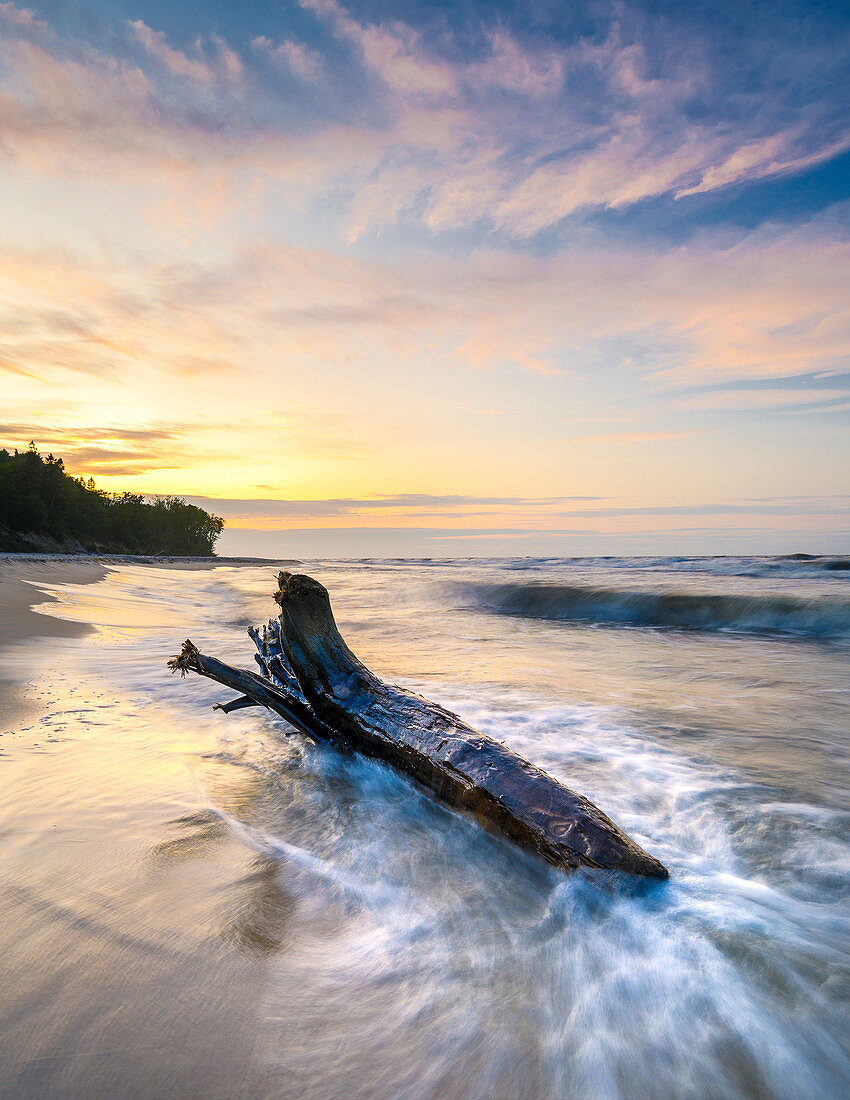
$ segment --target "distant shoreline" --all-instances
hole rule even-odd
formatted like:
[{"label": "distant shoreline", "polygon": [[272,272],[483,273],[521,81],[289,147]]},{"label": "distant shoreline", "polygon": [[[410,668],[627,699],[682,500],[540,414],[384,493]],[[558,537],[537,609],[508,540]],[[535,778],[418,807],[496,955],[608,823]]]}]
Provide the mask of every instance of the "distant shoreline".
[{"label": "distant shoreline", "polygon": [[194,564],[211,567],[221,564],[299,564],[295,559],[252,557],[226,557],[214,555],[199,556],[157,555],[137,555],[131,554],[74,552],[74,553],[19,551],[21,552],[0,552],[0,562],[23,563],[48,563],[53,562],[84,563],[96,565],[107,564]]}]

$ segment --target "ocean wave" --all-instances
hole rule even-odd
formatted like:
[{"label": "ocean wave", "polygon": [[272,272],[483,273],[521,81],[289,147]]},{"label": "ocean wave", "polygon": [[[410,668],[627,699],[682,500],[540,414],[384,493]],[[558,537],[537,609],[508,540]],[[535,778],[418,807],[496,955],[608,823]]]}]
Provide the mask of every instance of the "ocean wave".
[{"label": "ocean wave", "polygon": [[495,613],[532,618],[620,625],[712,631],[791,634],[822,638],[850,637],[850,601],[837,597],[802,598],[788,595],[699,593],[575,585],[535,584],[469,585],[464,591],[478,606]]},{"label": "ocean wave", "polygon": [[799,553],[770,558],[742,559],[737,568],[734,559],[717,559],[707,571],[734,575],[763,577],[778,576],[800,577],[804,578],[817,576],[850,573],[850,559],[843,557],[830,557]]}]

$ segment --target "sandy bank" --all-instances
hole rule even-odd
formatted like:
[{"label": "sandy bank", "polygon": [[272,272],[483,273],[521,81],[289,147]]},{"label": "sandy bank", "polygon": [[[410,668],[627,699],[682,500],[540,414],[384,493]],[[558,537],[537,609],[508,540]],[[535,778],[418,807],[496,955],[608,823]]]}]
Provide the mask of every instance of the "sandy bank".
[{"label": "sandy bank", "polygon": [[79,584],[94,583],[104,578],[112,565],[151,565],[161,568],[188,570],[211,569],[218,566],[262,564],[273,559],[205,557],[164,557],[121,555],[5,554],[0,554],[0,647],[32,637],[78,637],[90,632],[92,628],[85,624],[58,619],[32,610],[36,605],[57,601],[41,588],[64,583]]},{"label": "sandy bank", "polygon": [[78,584],[94,583],[104,578],[109,570],[104,565],[72,559],[60,560],[40,560],[8,557],[0,558],[0,647],[36,636],[69,637],[83,636],[93,629],[85,624],[59,619],[33,611],[34,607],[43,603],[56,602],[56,598],[45,592],[41,586],[67,583]]},{"label": "sandy bank", "polygon": [[[36,560],[21,556],[4,556],[0,561],[0,648],[33,637],[81,637],[95,629],[87,624],[60,619],[36,612],[34,606],[57,601],[39,585],[48,586],[65,583],[85,584],[97,582],[105,577],[108,570],[102,565],[80,560]],[[0,678],[0,732],[6,732],[33,712],[34,708],[27,701],[24,689],[20,683]]]},{"label": "sandy bank", "polygon": [[[89,624],[65,620],[34,610],[39,605],[57,601],[44,589],[56,584],[87,584],[101,581],[114,565],[149,565],[168,569],[201,570],[224,566],[262,564],[266,559],[206,557],[157,557],[153,556],[28,554],[0,554],[0,648],[35,637],[81,637],[95,630]],[[4,677],[0,664],[0,732],[6,731],[32,713],[21,684]]]},{"label": "sandy bank", "polygon": [[[0,554],[0,648],[35,637],[82,637],[94,630],[89,624],[61,619],[33,610],[39,605],[57,601],[44,589],[56,584],[85,584],[98,582],[106,576],[112,565],[149,565],[167,569],[200,570],[224,566],[261,564],[267,559],[207,557],[164,557],[121,555],[26,554]],[[32,713],[33,709],[27,702],[22,684],[3,677],[3,669],[0,663],[0,733],[7,731]]]}]

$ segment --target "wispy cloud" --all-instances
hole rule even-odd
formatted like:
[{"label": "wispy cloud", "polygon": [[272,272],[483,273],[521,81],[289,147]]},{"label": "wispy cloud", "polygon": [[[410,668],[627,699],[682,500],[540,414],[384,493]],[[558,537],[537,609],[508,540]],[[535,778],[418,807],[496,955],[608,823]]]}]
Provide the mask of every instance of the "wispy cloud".
[{"label": "wispy cloud", "polygon": [[276,43],[266,36],[258,36],[253,39],[251,44],[254,49],[264,54],[274,61],[284,66],[297,76],[306,81],[316,81],[321,77],[323,70],[321,55],[316,51],[312,50],[302,43],[292,40],[286,40]]},{"label": "wispy cloud", "polygon": [[[121,440],[146,443],[173,440],[181,435],[181,429],[175,426],[146,428],[113,426],[111,427],[83,427],[56,429],[39,428],[39,443],[43,446],[76,446],[81,442]],[[11,438],[29,441],[33,428],[31,423],[0,423],[0,436],[5,440]]]},{"label": "wispy cloud", "polygon": [[726,157],[721,163],[708,167],[697,184],[677,191],[675,198],[679,199],[713,190],[734,183],[800,171],[836,157],[850,149],[850,132],[842,135],[836,140],[812,152],[793,152],[801,146],[805,146],[805,134],[799,130],[774,134],[742,146]]},{"label": "wispy cloud", "polygon": [[359,52],[364,63],[394,92],[410,95],[439,95],[454,92],[456,85],[455,73],[450,65],[428,54],[414,28],[400,21],[395,21],[391,28],[359,22],[334,0],[301,0],[302,6],[330,21],[337,34],[351,42]]},{"label": "wispy cloud", "polygon": [[521,497],[495,497],[453,494],[427,494],[401,493],[358,498],[331,498],[307,500],[286,500],[271,498],[235,499],[192,497],[193,501],[205,507],[213,506],[226,516],[243,521],[262,519],[270,521],[285,521],[311,518],[345,518],[367,514],[382,513],[389,517],[453,516],[457,518],[475,515],[502,515],[509,511],[524,512],[532,515],[562,508],[565,504],[598,499],[591,497],[561,497],[543,498]]},{"label": "wispy cloud", "polygon": [[163,65],[173,76],[184,77],[207,85],[213,81],[213,72],[210,66],[197,57],[193,58],[170,46],[164,33],[152,29],[139,19],[130,23],[133,35],[149,54]]},{"label": "wispy cloud", "polygon": [[[656,499],[685,506],[695,460],[716,451],[718,473],[754,495],[773,478],[830,488],[840,473],[848,392],[825,380],[846,369],[850,338],[848,206],[833,178],[849,141],[843,101],[848,52],[841,22],[809,11],[803,36],[789,7],[756,28],[731,2],[708,21],[702,9],[600,3],[455,9],[421,5],[386,16],[336,0],[304,0],[244,24],[228,11],[215,21],[199,8],[188,23],[104,11],[94,25],[0,3],[0,142],[6,219],[0,240],[0,354],[5,420],[109,480],[121,472],[138,486],[247,499],[254,490],[280,497],[291,511],[265,515],[268,522],[404,515],[408,527],[422,521],[511,528],[579,502],[543,503],[575,494],[648,505],[642,486],[667,486]],[[90,424],[165,434],[111,436]],[[789,199],[795,174],[811,173],[796,202]]]},{"label": "wispy cloud", "polygon": [[[74,40],[6,43],[5,57],[8,74],[0,121],[3,142],[30,170],[125,174],[130,171],[175,184],[175,174],[225,174],[234,188],[247,170],[270,187],[282,179],[309,201],[347,193],[349,236],[360,237],[397,221],[431,234],[478,225],[523,240],[590,208],[620,209],[662,195],[684,199],[736,183],[809,168],[850,149],[850,136],[817,97],[798,105],[779,83],[755,110],[743,110],[737,97],[722,96],[723,73],[700,41],[679,42],[665,23],[613,17],[606,36],[543,45],[519,38],[497,23],[483,27],[474,55],[463,56],[447,31],[441,45],[404,20],[378,24],[359,20],[334,0],[302,0],[348,54],[326,58],[303,41],[257,36],[244,58],[219,34],[180,45],[139,19],[128,24],[124,54],[110,57]],[[256,61],[260,56],[276,59],[302,80],[315,81],[322,71],[350,69],[348,100],[317,95],[313,106],[293,87],[281,88]],[[23,34],[37,25],[25,10],[5,4],[0,15]]]},{"label": "wispy cloud", "polygon": [[[5,305],[0,309],[1,369],[64,385],[71,373],[119,381],[129,372],[178,379],[256,376],[318,357],[365,371],[370,362],[394,361],[387,381],[419,369],[487,370],[516,369],[578,385],[599,369],[603,349],[648,344],[656,350],[643,368],[634,362],[621,368],[648,394],[667,386],[681,407],[703,410],[783,404],[782,397],[677,396],[674,387],[835,370],[850,346],[850,314],[843,277],[850,259],[850,243],[835,239],[825,228],[754,238],[731,249],[680,248],[673,256],[639,247],[625,251],[594,244],[539,258],[490,252],[463,264],[432,256],[405,257],[401,262],[358,259],[326,250],[252,245],[221,263],[162,263],[145,256],[77,258],[66,250],[39,251],[7,250],[0,280]],[[615,433],[602,432],[599,442],[624,443],[679,438],[706,425],[676,427],[632,424]],[[801,394],[798,405],[816,401]]]},{"label": "wispy cloud", "polygon": [[118,425],[97,427],[73,426],[54,428],[38,423],[10,422],[0,424],[0,445],[8,449],[25,447],[31,440],[42,453],[53,453],[63,459],[69,471],[76,476],[134,477],[152,472],[177,468],[206,454],[212,458],[216,450],[204,445],[203,438],[206,432],[220,430],[221,425],[199,425],[155,424],[143,427]]},{"label": "wispy cloud", "polygon": [[827,406],[850,399],[850,391],[844,396],[836,396],[835,390],[827,388],[804,391],[797,389],[777,389],[743,391],[739,389],[706,393],[676,400],[676,405],[680,408],[706,410],[728,410],[742,413],[769,409],[808,411],[820,406]]},{"label": "wispy cloud", "polygon": [[698,435],[705,434],[703,430],[683,431],[648,431],[605,433],[597,435],[574,437],[572,443],[586,443],[602,445],[627,446],[649,443],[663,443],[678,442]]},{"label": "wispy cloud", "polygon": [[847,500],[839,495],[804,499],[720,500],[698,504],[676,503],[654,503],[638,506],[603,499],[559,498],[511,498],[416,494],[400,494],[393,496],[299,500],[190,497],[189,501],[223,516],[232,531],[294,532],[319,531],[384,531],[419,530],[424,520],[436,537],[450,538],[473,537],[482,539],[498,537],[552,537],[578,533],[587,529],[563,525],[572,521],[593,520],[595,533],[612,532],[622,529],[622,520],[631,531],[649,519],[669,521],[698,516],[720,523],[732,518],[771,517],[779,523],[789,517],[847,517]]},{"label": "wispy cloud", "polygon": [[10,2],[2,2],[0,6],[0,20],[10,26],[22,30],[45,29],[48,24],[44,21],[37,18],[31,10],[19,7]]}]

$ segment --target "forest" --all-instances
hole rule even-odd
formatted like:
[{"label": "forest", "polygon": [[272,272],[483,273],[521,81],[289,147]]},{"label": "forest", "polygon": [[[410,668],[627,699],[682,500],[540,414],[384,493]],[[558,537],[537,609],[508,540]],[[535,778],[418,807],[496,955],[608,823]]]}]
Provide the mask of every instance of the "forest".
[{"label": "forest", "polygon": [[67,474],[62,458],[41,455],[32,442],[26,451],[12,453],[0,448],[0,552],[51,551],[193,556],[211,556],[224,524],[223,519],[173,496],[149,498],[129,492],[114,494],[97,489],[92,478],[87,481]]}]

